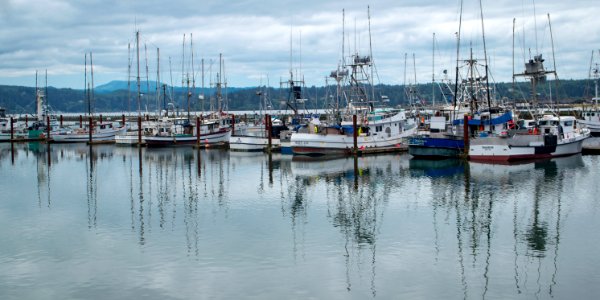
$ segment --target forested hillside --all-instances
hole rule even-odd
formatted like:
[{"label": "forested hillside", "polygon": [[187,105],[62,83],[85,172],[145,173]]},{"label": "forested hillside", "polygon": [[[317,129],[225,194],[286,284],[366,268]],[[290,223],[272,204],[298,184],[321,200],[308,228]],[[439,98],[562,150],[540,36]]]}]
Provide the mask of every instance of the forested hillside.
[{"label": "forested hillside", "polygon": [[[91,104],[92,110],[98,112],[108,112],[133,111],[137,110],[137,98],[134,91],[129,92],[125,89],[111,90],[110,86],[119,87],[128,86],[118,82],[113,82],[98,88],[93,97]],[[557,86],[554,81],[549,81],[538,89],[538,98],[542,101],[549,101],[551,92],[553,100],[558,98],[561,103],[579,102],[588,101],[593,95],[593,86],[589,80],[560,80]],[[0,85],[0,106],[6,108],[7,113],[35,113],[35,88],[29,87]],[[48,102],[54,112],[86,112],[88,107],[88,98],[83,90],[69,89],[58,89],[49,86],[46,90]],[[259,88],[229,88],[223,93],[226,97],[229,110],[258,110],[260,101],[257,92]],[[181,109],[186,110],[188,105],[187,92],[186,88],[177,88],[157,100],[155,91],[143,94],[141,106],[143,110],[155,111],[158,104],[162,108],[168,103],[173,103]],[[307,99],[306,108],[322,108],[331,103],[336,90],[335,86],[323,87],[313,87],[304,87],[303,98]],[[531,95],[529,84],[521,82],[515,86],[511,83],[501,83],[493,85],[497,99],[521,102]],[[392,106],[405,106],[410,104],[403,85],[376,85],[375,90],[376,97],[386,96],[390,100],[388,104]],[[437,103],[443,101],[442,89],[437,85],[434,87],[430,83],[414,86],[420,104],[431,104],[433,92]],[[278,109],[285,107],[285,101],[289,96],[288,91],[277,88],[263,88],[273,108]],[[202,110],[201,103],[198,97],[202,90],[196,89],[190,98],[190,110]],[[205,89],[204,110],[209,110],[213,101],[213,109],[216,105],[214,98],[214,89]],[[447,100],[451,103],[451,95],[446,95]]]}]

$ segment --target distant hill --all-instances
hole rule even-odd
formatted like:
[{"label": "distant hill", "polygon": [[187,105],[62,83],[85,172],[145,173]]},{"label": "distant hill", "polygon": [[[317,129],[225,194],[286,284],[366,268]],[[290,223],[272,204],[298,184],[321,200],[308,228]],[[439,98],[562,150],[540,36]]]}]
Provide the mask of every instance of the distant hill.
[{"label": "distant hill", "polygon": [[[133,81],[129,82],[125,81],[114,80],[109,82],[105,84],[100,85],[94,88],[94,92],[104,94],[119,91],[127,91],[129,85],[129,89],[132,93],[137,91],[137,82]],[[156,81],[148,81],[142,80],[140,83],[140,91],[143,93],[155,93],[156,89]],[[214,88],[205,87],[204,91],[205,94],[209,94],[214,93]],[[187,87],[179,87],[175,86],[174,89],[176,92],[187,91]],[[228,91],[232,92],[243,89],[248,89],[246,88],[228,87]],[[170,89],[170,85],[164,83],[160,83],[161,88],[164,84],[167,89]],[[199,92],[203,89],[197,86],[195,91]]]},{"label": "distant hill", "polygon": [[[99,112],[113,112],[134,111],[137,107],[136,84],[129,85],[131,92],[127,92],[127,81],[112,81],[94,88],[93,110]],[[35,88],[29,87],[0,85],[0,106],[6,108],[6,113],[34,113],[36,108],[35,101]],[[47,92],[47,99],[52,109],[57,112],[87,112],[87,100],[83,90],[48,87]],[[557,93],[554,83],[550,81],[544,86],[552,86],[552,94],[554,99],[557,94],[561,102],[582,102],[591,99],[593,88],[589,80],[561,80]],[[157,100],[155,96],[155,83],[149,83],[151,92],[147,94],[145,81],[142,90],[143,95],[141,106],[146,110],[155,111],[158,105],[163,108],[166,102],[173,103],[181,109],[187,109],[187,88],[176,87],[171,91],[167,86],[167,97],[162,96]],[[240,88],[230,87],[225,91],[228,100],[229,110],[258,110],[260,100],[256,93],[257,87]],[[305,87],[303,97],[308,99],[306,109],[322,108],[327,105],[326,101],[335,91],[335,87],[313,87]],[[498,83],[494,87],[499,98],[504,98],[508,101],[520,101],[530,95],[528,83],[517,83],[514,92],[512,83]],[[376,85],[376,95],[389,97],[389,106],[408,105],[404,86],[400,85]],[[200,101],[197,96],[201,94],[201,88],[195,88],[190,103],[190,110],[201,110],[204,102],[204,110],[209,110],[212,97],[214,106],[214,89],[208,88],[204,89],[205,101]],[[431,103],[432,93],[434,89],[437,103],[441,102],[443,98],[438,88],[432,88],[432,83],[416,85],[420,101],[426,104]],[[288,91],[277,88],[269,88],[266,92],[269,96],[273,109],[285,109],[285,100],[288,96]],[[538,92],[539,98],[543,103],[549,96],[542,86]]]}]

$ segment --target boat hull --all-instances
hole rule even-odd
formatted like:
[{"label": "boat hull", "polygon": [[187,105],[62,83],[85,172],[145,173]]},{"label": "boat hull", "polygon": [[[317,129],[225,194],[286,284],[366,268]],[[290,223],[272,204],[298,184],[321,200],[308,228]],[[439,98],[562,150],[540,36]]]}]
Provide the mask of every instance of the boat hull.
[{"label": "boat hull", "polygon": [[[354,143],[353,136],[342,134],[328,134],[294,133],[291,138],[291,147],[294,155],[300,155],[320,156],[325,155],[344,155],[351,154],[354,147]],[[371,135],[361,135],[357,137],[357,146],[359,151],[372,151],[397,149],[406,144],[404,139],[415,133],[416,127],[403,132],[402,134],[389,136],[384,133]]]},{"label": "boat hull", "polygon": [[[229,143],[230,150],[237,151],[263,151],[267,149],[269,143],[268,138],[256,136],[231,136]],[[271,138],[271,147],[280,147],[280,140],[276,138]]]},{"label": "boat hull", "polygon": [[[55,134],[51,133],[50,137],[53,143],[68,143],[89,142],[90,138],[89,133],[82,133],[66,132]],[[91,138],[93,142],[114,142],[115,136],[119,134],[123,134],[127,128],[123,127],[118,129],[102,132],[98,132],[92,133]]]},{"label": "boat hull", "polygon": [[231,130],[222,130],[217,132],[209,133],[201,135],[199,141],[195,135],[185,135],[163,136],[149,136],[145,137],[145,142],[148,147],[157,147],[180,146],[191,146],[195,145],[199,142],[200,144],[207,146],[222,143],[227,143],[229,140],[231,134]]},{"label": "boat hull", "polygon": [[[509,162],[512,161],[540,159],[573,155],[581,152],[583,141],[587,138],[587,134],[582,136],[564,139],[555,144],[549,144],[540,141],[540,137],[544,139],[544,136],[532,136],[528,139],[524,138],[518,141],[510,138],[493,137],[489,138],[472,140],[469,150],[469,160],[476,161]],[[529,144],[523,143],[529,141]]]},{"label": "boat hull", "polygon": [[464,151],[464,140],[454,137],[427,137],[424,136],[420,137],[414,137],[410,139],[408,147],[409,154],[415,157],[422,158],[430,158],[437,159],[459,157]]}]

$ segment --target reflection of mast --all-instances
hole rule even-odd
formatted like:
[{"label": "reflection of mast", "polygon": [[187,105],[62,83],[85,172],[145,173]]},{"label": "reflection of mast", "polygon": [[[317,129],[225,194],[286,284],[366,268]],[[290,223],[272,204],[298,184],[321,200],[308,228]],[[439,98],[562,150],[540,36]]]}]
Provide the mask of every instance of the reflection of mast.
[{"label": "reflection of mast", "polygon": [[138,152],[139,162],[139,195],[138,193],[139,199],[139,211],[138,215],[139,221],[139,244],[144,246],[145,242],[145,238],[144,213],[144,199],[143,177],[142,160],[142,151],[140,147]]},{"label": "reflection of mast", "polygon": [[96,222],[97,202],[97,180],[95,175],[94,162],[94,152],[92,147],[90,144],[88,153],[89,161],[89,169],[86,164],[87,173],[88,171],[87,192],[88,220],[88,227],[90,230],[93,226],[95,228],[97,224]]}]

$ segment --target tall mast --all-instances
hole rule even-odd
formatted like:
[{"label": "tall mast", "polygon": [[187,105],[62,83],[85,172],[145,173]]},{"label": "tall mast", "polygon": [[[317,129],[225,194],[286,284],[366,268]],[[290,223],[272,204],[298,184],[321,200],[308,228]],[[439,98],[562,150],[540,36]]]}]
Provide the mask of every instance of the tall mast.
[{"label": "tall mast", "polygon": [[204,112],[204,108],[205,92],[205,82],[204,65],[204,58],[202,58],[201,63],[202,80],[202,84],[201,107],[202,113]]},{"label": "tall mast", "polygon": [[44,97],[45,105],[44,112],[47,116],[48,114],[48,109],[49,105],[48,98],[48,83],[47,68],[45,71],[45,90]]},{"label": "tall mast", "polygon": [[410,106],[412,106],[411,99],[409,96],[409,95],[407,87],[407,53],[405,53],[404,58],[404,80],[403,84],[404,88],[404,93],[405,97],[408,97],[408,101]]},{"label": "tall mast", "polygon": [[156,107],[157,117],[160,117],[160,90],[161,86],[160,81],[160,50],[157,46],[157,68],[156,87]]},{"label": "tall mast", "polygon": [[[550,14],[548,13],[547,15],[551,41],[552,50],[553,66],[554,73],[555,79],[555,86],[556,84],[555,92],[558,93],[558,76],[557,78],[556,67],[555,52],[554,45],[553,34],[551,25]],[[557,105],[558,103],[558,94],[556,95],[557,101]],[[560,119],[560,114],[558,114],[559,116]]]},{"label": "tall mast", "polygon": [[413,94],[413,99],[417,98],[416,97],[417,80],[416,65],[415,53],[413,53],[413,63],[414,81],[414,87],[411,91],[412,96]]},{"label": "tall mast", "polygon": [[127,111],[130,112],[131,110],[131,84],[130,80],[131,74],[131,43],[128,43],[128,68],[127,83],[128,97],[127,95],[128,102],[128,106]]},{"label": "tall mast", "polygon": [[220,113],[223,109],[222,104],[222,58],[222,53],[220,53],[219,56],[219,72],[217,75],[217,81],[218,105],[218,109]]},{"label": "tall mast", "polygon": [[140,71],[139,67],[140,63],[139,50],[139,31],[136,31],[136,52],[137,72],[136,80],[137,90],[137,103],[138,109],[137,107],[138,112],[138,116],[140,116],[141,112],[141,96],[140,75]]},{"label": "tall mast", "polygon": [[435,108],[435,32],[433,33],[432,46],[432,104]]},{"label": "tall mast", "polygon": [[370,70],[371,72],[370,76],[371,86],[371,92],[372,96],[371,101],[375,101],[375,95],[374,78],[373,74],[374,70],[373,66],[374,64],[372,50],[371,29],[370,7],[371,6],[368,6],[368,21],[369,41],[369,58],[371,66]]},{"label": "tall mast", "polygon": [[[190,34],[190,43],[191,61],[191,65],[192,83],[192,93],[196,92],[195,91],[195,79],[194,60],[194,54],[193,41],[193,37],[191,32]],[[191,98],[191,95],[190,96]]]},{"label": "tall mast", "polygon": [[[88,105],[88,115],[90,110],[89,101],[89,93],[87,85],[87,51],[84,56],[85,57],[84,64],[84,97]],[[36,90],[37,88],[37,71],[36,73]]]},{"label": "tall mast", "polygon": [[460,49],[460,40],[461,32],[462,20],[463,4],[463,0],[461,0],[460,5],[459,26],[459,28],[457,34],[457,44],[456,67],[455,82],[454,99],[453,104],[454,108],[453,111],[457,110],[456,109],[458,93],[458,85],[459,71]]},{"label": "tall mast", "polygon": [[148,111],[148,105],[150,96],[149,79],[148,57],[147,52],[147,46],[148,45],[144,44],[145,63],[146,77],[146,102],[145,106],[146,114]]},{"label": "tall mast", "polygon": [[[515,90],[515,75],[514,77],[515,71],[515,32],[516,18],[513,18],[512,41],[512,48],[513,46],[512,53],[512,75],[513,73],[512,80],[512,86],[513,94],[514,96]],[[516,103],[516,98],[515,101]]]},{"label": "tall mast", "polygon": [[[182,47],[182,66],[181,73],[182,73],[181,77],[182,83],[181,87],[183,88],[185,85],[185,32],[183,36]],[[189,98],[188,100],[188,113],[189,111]],[[188,92],[189,94],[189,91]]]},{"label": "tall mast", "polygon": [[[90,108],[92,103],[94,102],[94,82],[93,63],[92,52],[90,52],[90,70],[91,80],[90,95],[91,99],[89,102]],[[92,110],[90,110],[90,115],[92,115]]]},{"label": "tall mast", "polygon": [[488,58],[487,54],[486,43],[484,25],[482,2],[483,1],[479,0],[480,8],[481,19],[482,33],[484,51],[485,71],[486,89],[487,95],[487,99],[488,109],[491,108],[491,101],[488,76]]},{"label": "tall mast", "polygon": [[345,10],[343,8],[342,12],[343,14],[342,31],[342,65],[345,66]]}]

